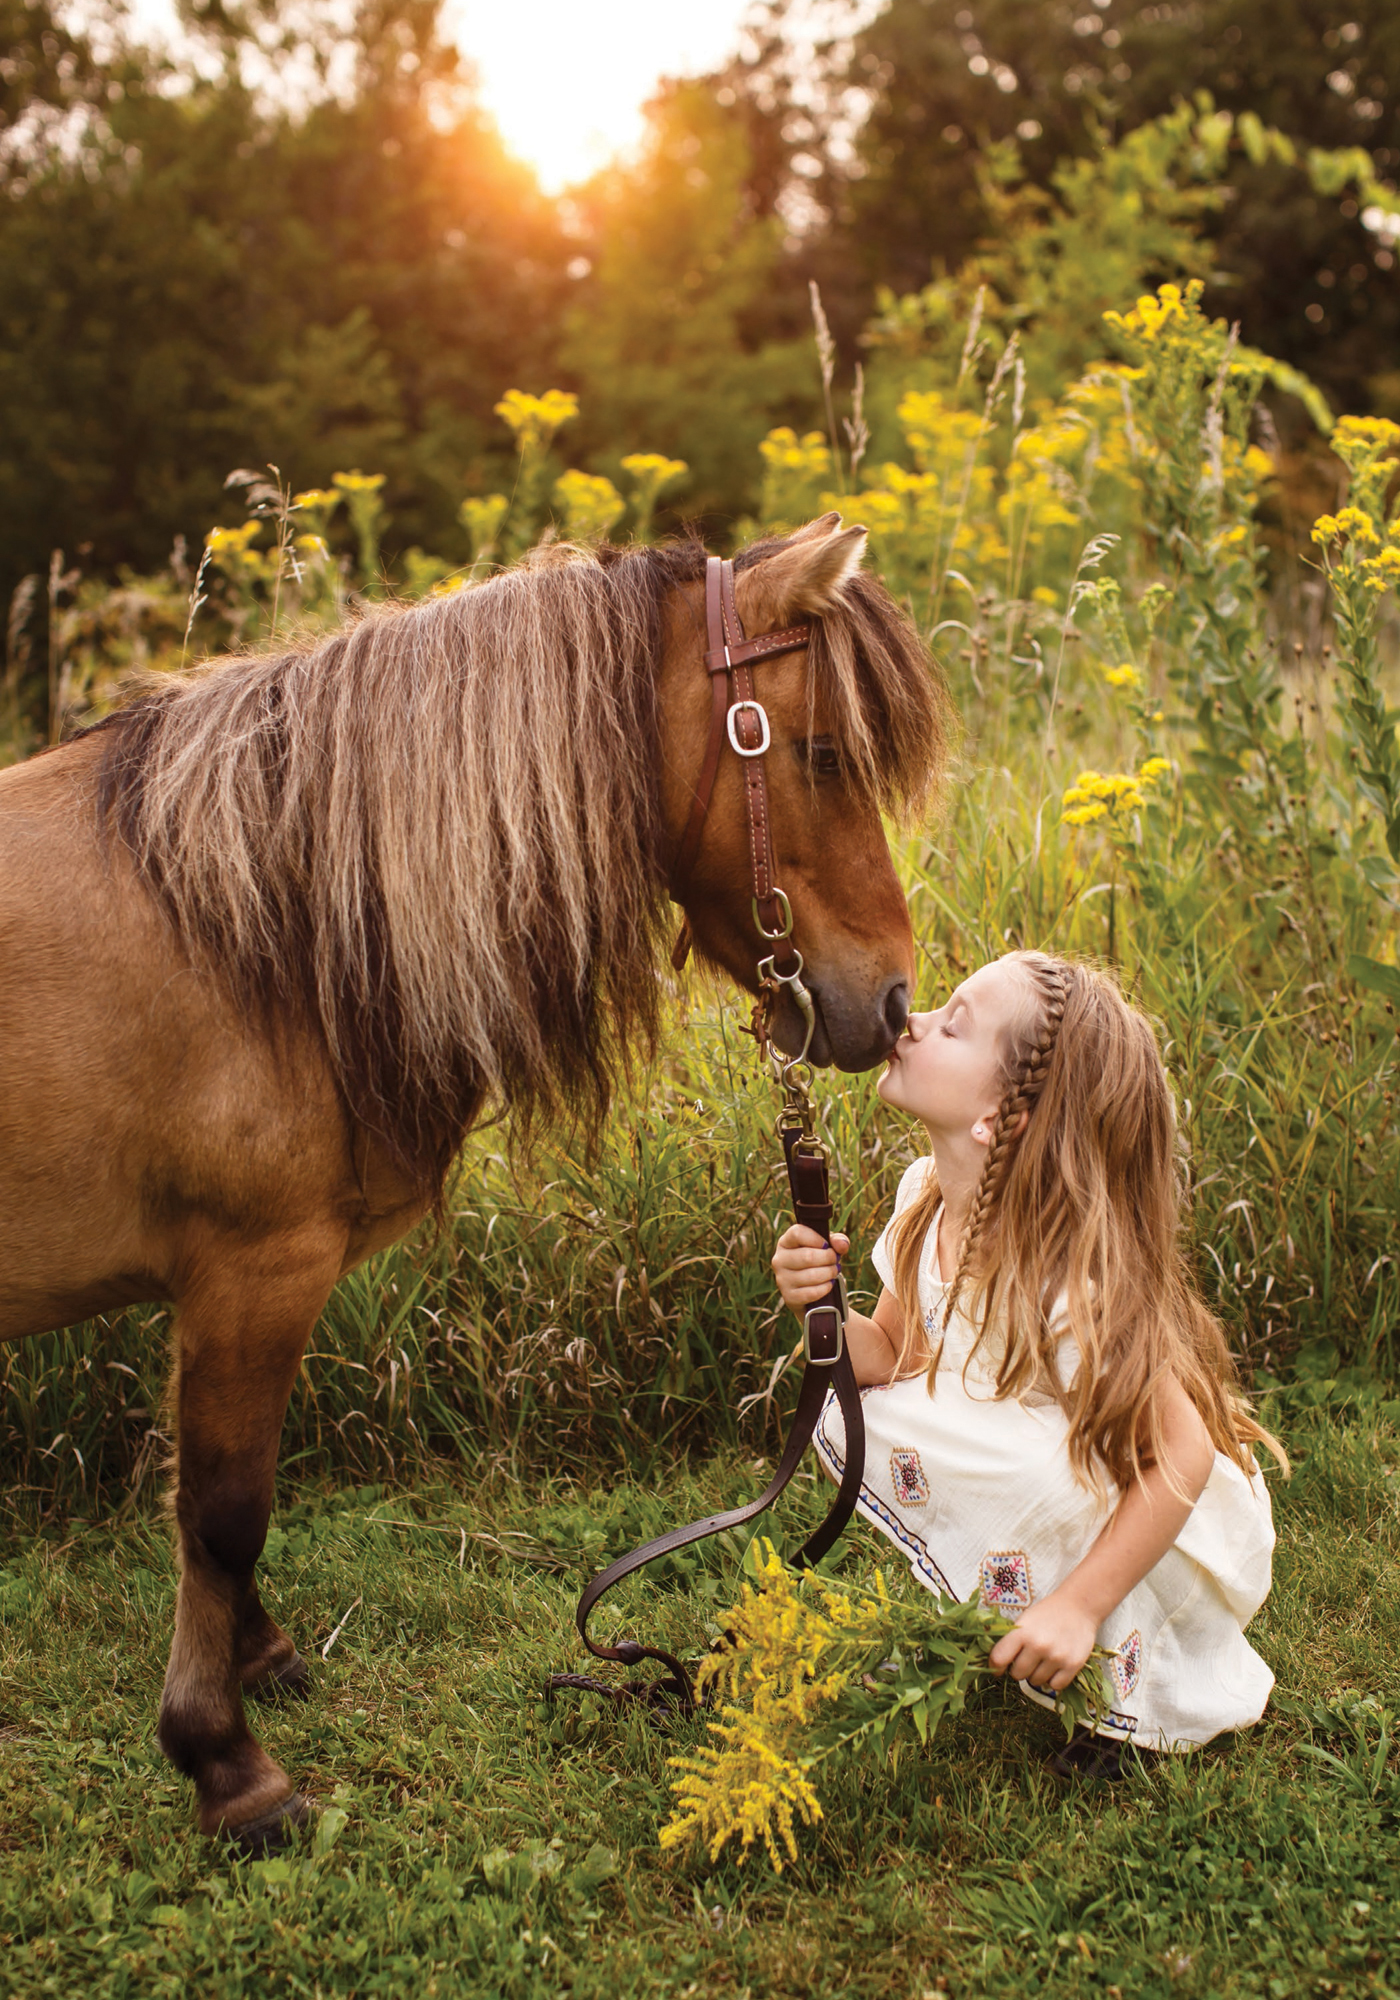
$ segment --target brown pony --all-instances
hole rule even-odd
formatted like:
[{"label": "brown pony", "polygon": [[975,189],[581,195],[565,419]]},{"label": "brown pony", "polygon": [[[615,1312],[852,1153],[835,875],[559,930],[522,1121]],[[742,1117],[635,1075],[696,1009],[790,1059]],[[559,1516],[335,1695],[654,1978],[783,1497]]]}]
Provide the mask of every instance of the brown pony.
[{"label": "brown pony", "polygon": [[[306,1813],[306,1801],[248,1731],[241,1694],[303,1688],[305,1664],[261,1605],[253,1576],[268,1524],[283,1411],[310,1332],[337,1279],[432,1210],[454,1153],[485,1104],[508,1104],[519,1127],[561,1117],[596,1135],[621,1063],[658,1037],[668,878],[707,738],[702,548],[553,551],[458,595],[375,613],[313,645],[162,677],[96,729],[0,776],[0,1335],[12,1339],[144,1300],[174,1303],[181,1579],[158,1737],[198,1792],[200,1825],[260,1852]],[[809,648],[757,670],[774,737],[768,760],[776,854],[818,1007],[813,1060],[859,1070],[882,1057],[904,1026],[913,974],[911,931],[879,816],[919,804],[939,766],[944,700],[911,623],[859,565],[864,533],[831,516],[738,557],[736,603],[751,635],[815,619]],[[737,759],[726,754],[684,903],[700,957],[753,991],[757,953]],[[800,1044],[796,1009],[774,1021],[779,1045]]]}]

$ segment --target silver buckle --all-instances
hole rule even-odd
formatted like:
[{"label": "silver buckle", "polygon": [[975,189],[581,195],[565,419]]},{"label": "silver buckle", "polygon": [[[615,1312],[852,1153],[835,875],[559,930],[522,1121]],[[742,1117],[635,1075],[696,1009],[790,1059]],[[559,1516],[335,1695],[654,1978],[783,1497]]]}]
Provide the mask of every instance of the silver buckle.
[{"label": "silver buckle", "polygon": [[[732,704],[727,713],[726,725],[729,741],[737,755],[750,760],[765,753],[771,747],[771,734],[769,720],[762,704],[755,700],[741,700]],[[741,744],[737,737],[735,719],[741,710],[752,710],[758,716],[762,738],[756,747],[750,748]]]},{"label": "silver buckle", "polygon": [[[845,1326],[849,1312],[844,1276],[838,1271],[836,1286],[840,1302],[838,1308],[824,1303],[808,1308],[803,1321],[803,1337],[804,1357],[808,1364],[817,1367],[833,1367],[839,1362],[845,1350]],[[821,1351],[813,1352],[813,1321],[823,1322],[834,1319],[834,1351],[827,1351],[832,1345],[832,1327],[819,1323],[817,1337]]]},{"label": "silver buckle", "polygon": [[[770,892],[770,897],[781,905],[782,927],[774,931],[766,929],[761,920],[758,896],[752,898],[753,921],[760,937],[767,941],[776,942],[790,937],[793,927],[793,918],[789,901],[782,889],[774,884]],[[801,955],[797,954],[799,961],[799,972],[801,968]]]}]

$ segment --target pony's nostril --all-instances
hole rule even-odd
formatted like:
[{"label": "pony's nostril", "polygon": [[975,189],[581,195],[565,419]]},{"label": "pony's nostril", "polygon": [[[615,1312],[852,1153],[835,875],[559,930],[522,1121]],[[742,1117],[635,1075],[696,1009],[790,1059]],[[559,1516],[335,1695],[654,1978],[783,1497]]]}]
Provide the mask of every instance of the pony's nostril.
[{"label": "pony's nostril", "polygon": [[907,984],[902,980],[892,985],[885,998],[883,1008],[883,1017],[893,1043],[903,1031],[909,1015],[909,994]]}]

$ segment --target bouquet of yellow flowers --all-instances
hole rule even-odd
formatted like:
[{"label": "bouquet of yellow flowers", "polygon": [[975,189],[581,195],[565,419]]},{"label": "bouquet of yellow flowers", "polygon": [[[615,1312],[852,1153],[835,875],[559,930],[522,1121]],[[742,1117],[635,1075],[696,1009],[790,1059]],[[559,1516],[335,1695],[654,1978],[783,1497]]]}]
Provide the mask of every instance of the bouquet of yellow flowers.
[{"label": "bouquet of yellow flowers", "polygon": [[[796,1855],[796,1824],[814,1825],[823,1817],[813,1775],[828,1758],[862,1748],[883,1753],[895,1763],[911,1733],[925,1746],[945,1717],[961,1712],[972,1689],[990,1672],[987,1656],[1013,1623],[977,1601],[895,1597],[878,1569],[871,1588],[788,1567],[765,1537],[748,1547],[741,1598],[723,1620],[724,1642],[700,1667],[696,1686],[713,1689],[721,1701],[708,1726],[711,1741],[689,1756],[673,1758],[675,1811],[660,1833],[663,1849],[704,1842],[712,1861],[737,1836],[743,1857],[761,1839],[776,1870]],[[1098,1651],[1056,1700],[1069,1733],[1105,1706]]]}]

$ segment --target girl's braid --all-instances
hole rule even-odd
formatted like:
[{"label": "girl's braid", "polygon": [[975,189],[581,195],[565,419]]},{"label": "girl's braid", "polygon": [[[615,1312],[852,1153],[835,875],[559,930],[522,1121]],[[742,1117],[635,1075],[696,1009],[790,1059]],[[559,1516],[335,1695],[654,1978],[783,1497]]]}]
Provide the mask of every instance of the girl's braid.
[{"label": "girl's braid", "polygon": [[998,1109],[982,1173],[973,1196],[953,1278],[947,1291],[944,1320],[945,1333],[970,1267],[978,1239],[999,1198],[1013,1146],[1013,1129],[1023,1113],[1030,1111],[1044,1089],[1068,999],[1072,968],[1060,962],[1047,960],[1027,962],[1027,970],[1043,1001],[1038,1030],[1018,1061],[1011,1082]]}]

